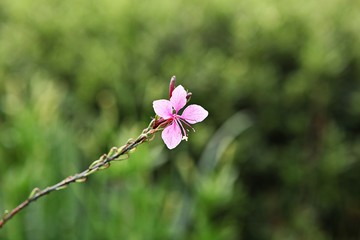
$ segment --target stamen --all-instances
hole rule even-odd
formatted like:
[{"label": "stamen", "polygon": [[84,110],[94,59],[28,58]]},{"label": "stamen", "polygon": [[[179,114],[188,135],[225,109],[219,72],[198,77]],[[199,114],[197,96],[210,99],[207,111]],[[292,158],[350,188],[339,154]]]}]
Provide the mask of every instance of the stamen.
[{"label": "stamen", "polygon": [[179,120],[178,118],[175,118],[176,123],[180,126],[182,132],[183,138],[187,136],[186,132],[183,126]]},{"label": "stamen", "polygon": [[195,130],[185,119],[181,118],[180,117],[180,121],[184,123],[184,124],[190,128],[195,132]]}]

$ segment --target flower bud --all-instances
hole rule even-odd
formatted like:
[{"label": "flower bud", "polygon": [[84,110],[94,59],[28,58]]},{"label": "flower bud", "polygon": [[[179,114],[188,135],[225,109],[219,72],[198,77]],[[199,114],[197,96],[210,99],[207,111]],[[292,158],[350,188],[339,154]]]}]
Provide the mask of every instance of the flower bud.
[{"label": "flower bud", "polygon": [[186,96],[187,103],[188,102],[189,102],[191,98],[192,94],[191,92],[188,92]]},{"label": "flower bud", "polygon": [[170,79],[169,90],[169,98],[171,98],[173,90],[175,89],[176,77],[177,76],[172,76],[171,81]]}]

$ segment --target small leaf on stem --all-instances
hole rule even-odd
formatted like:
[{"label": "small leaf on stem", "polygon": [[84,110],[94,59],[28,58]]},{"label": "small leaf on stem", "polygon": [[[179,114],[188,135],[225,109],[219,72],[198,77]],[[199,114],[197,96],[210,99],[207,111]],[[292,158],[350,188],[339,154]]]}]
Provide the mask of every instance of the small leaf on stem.
[{"label": "small leaf on stem", "polygon": [[29,198],[33,198],[39,191],[40,193],[40,189],[36,187],[37,188],[34,188],[31,192],[29,196]]},{"label": "small leaf on stem", "polygon": [[75,181],[81,183],[81,182],[85,182],[87,179],[87,177],[83,177],[83,178],[76,179]]},{"label": "small leaf on stem", "polygon": [[64,189],[68,186],[67,185],[63,185],[58,187],[54,190],[59,190]]},{"label": "small leaf on stem", "polygon": [[106,163],[102,166],[98,169],[104,170],[102,169],[106,169],[110,167],[110,163],[108,162]]},{"label": "small leaf on stem", "polygon": [[129,157],[128,153],[126,153],[124,154],[119,156],[115,159],[112,160],[114,161],[120,161],[128,159]]},{"label": "small leaf on stem", "polygon": [[91,169],[95,166],[101,162],[103,161],[100,159],[98,160],[97,160],[92,163],[91,164],[88,169]]},{"label": "small leaf on stem", "polygon": [[130,149],[128,153],[132,153],[136,151],[136,147],[135,147],[131,149]]},{"label": "small leaf on stem", "polygon": [[112,147],[108,154],[107,153],[108,157],[111,157],[117,154],[118,152],[118,148],[114,147]]},{"label": "small leaf on stem", "polygon": [[2,218],[6,218],[6,217],[9,213],[8,209],[7,211],[6,209],[2,215]]}]

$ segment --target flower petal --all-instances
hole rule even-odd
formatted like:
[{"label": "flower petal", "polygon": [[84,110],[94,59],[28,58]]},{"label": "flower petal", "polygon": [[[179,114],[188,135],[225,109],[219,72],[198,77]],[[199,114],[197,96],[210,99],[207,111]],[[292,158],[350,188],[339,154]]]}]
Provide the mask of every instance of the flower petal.
[{"label": "flower petal", "polygon": [[208,115],[208,111],[207,111],[202,107],[200,105],[192,104],[193,105],[189,105],[183,112],[181,116],[181,118],[186,120],[188,123],[193,124],[203,121]]},{"label": "flower petal", "polygon": [[180,85],[173,90],[172,95],[170,99],[171,102],[174,109],[175,109],[176,113],[182,108],[185,106],[187,101],[186,98],[187,93],[184,88]]},{"label": "flower petal", "polygon": [[179,126],[176,121],[173,121],[172,124],[165,128],[162,133],[162,138],[168,148],[171,149],[175,148],[181,141],[182,139],[182,135],[181,130]]},{"label": "flower petal", "polygon": [[165,119],[167,119],[171,117],[172,115],[172,103],[168,100],[163,99],[159,100],[153,101],[153,108],[156,114],[161,117]]}]

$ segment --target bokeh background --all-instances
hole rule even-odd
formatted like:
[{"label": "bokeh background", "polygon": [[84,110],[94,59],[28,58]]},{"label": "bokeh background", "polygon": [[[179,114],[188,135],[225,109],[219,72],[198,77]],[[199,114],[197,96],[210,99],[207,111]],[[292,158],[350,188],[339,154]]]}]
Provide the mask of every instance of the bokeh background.
[{"label": "bokeh background", "polygon": [[127,161],[116,163],[108,169],[94,174],[86,183],[76,184],[38,200],[8,222],[0,232],[0,239],[273,239],[360,239],[360,2],[353,0],[227,0],[171,1],[163,0],[145,1],[133,0],[0,0],[0,211],[11,209],[24,200],[35,187],[43,188],[83,169],[113,146],[121,146],[130,138],[137,137],[153,115],[152,100],[167,98],[169,78],[175,74],[179,82],[193,93],[192,103],[200,104],[209,111],[209,116],[203,123],[195,125],[196,133],[191,133],[188,141],[171,151],[166,148],[159,135],[152,142],[141,145]]}]

